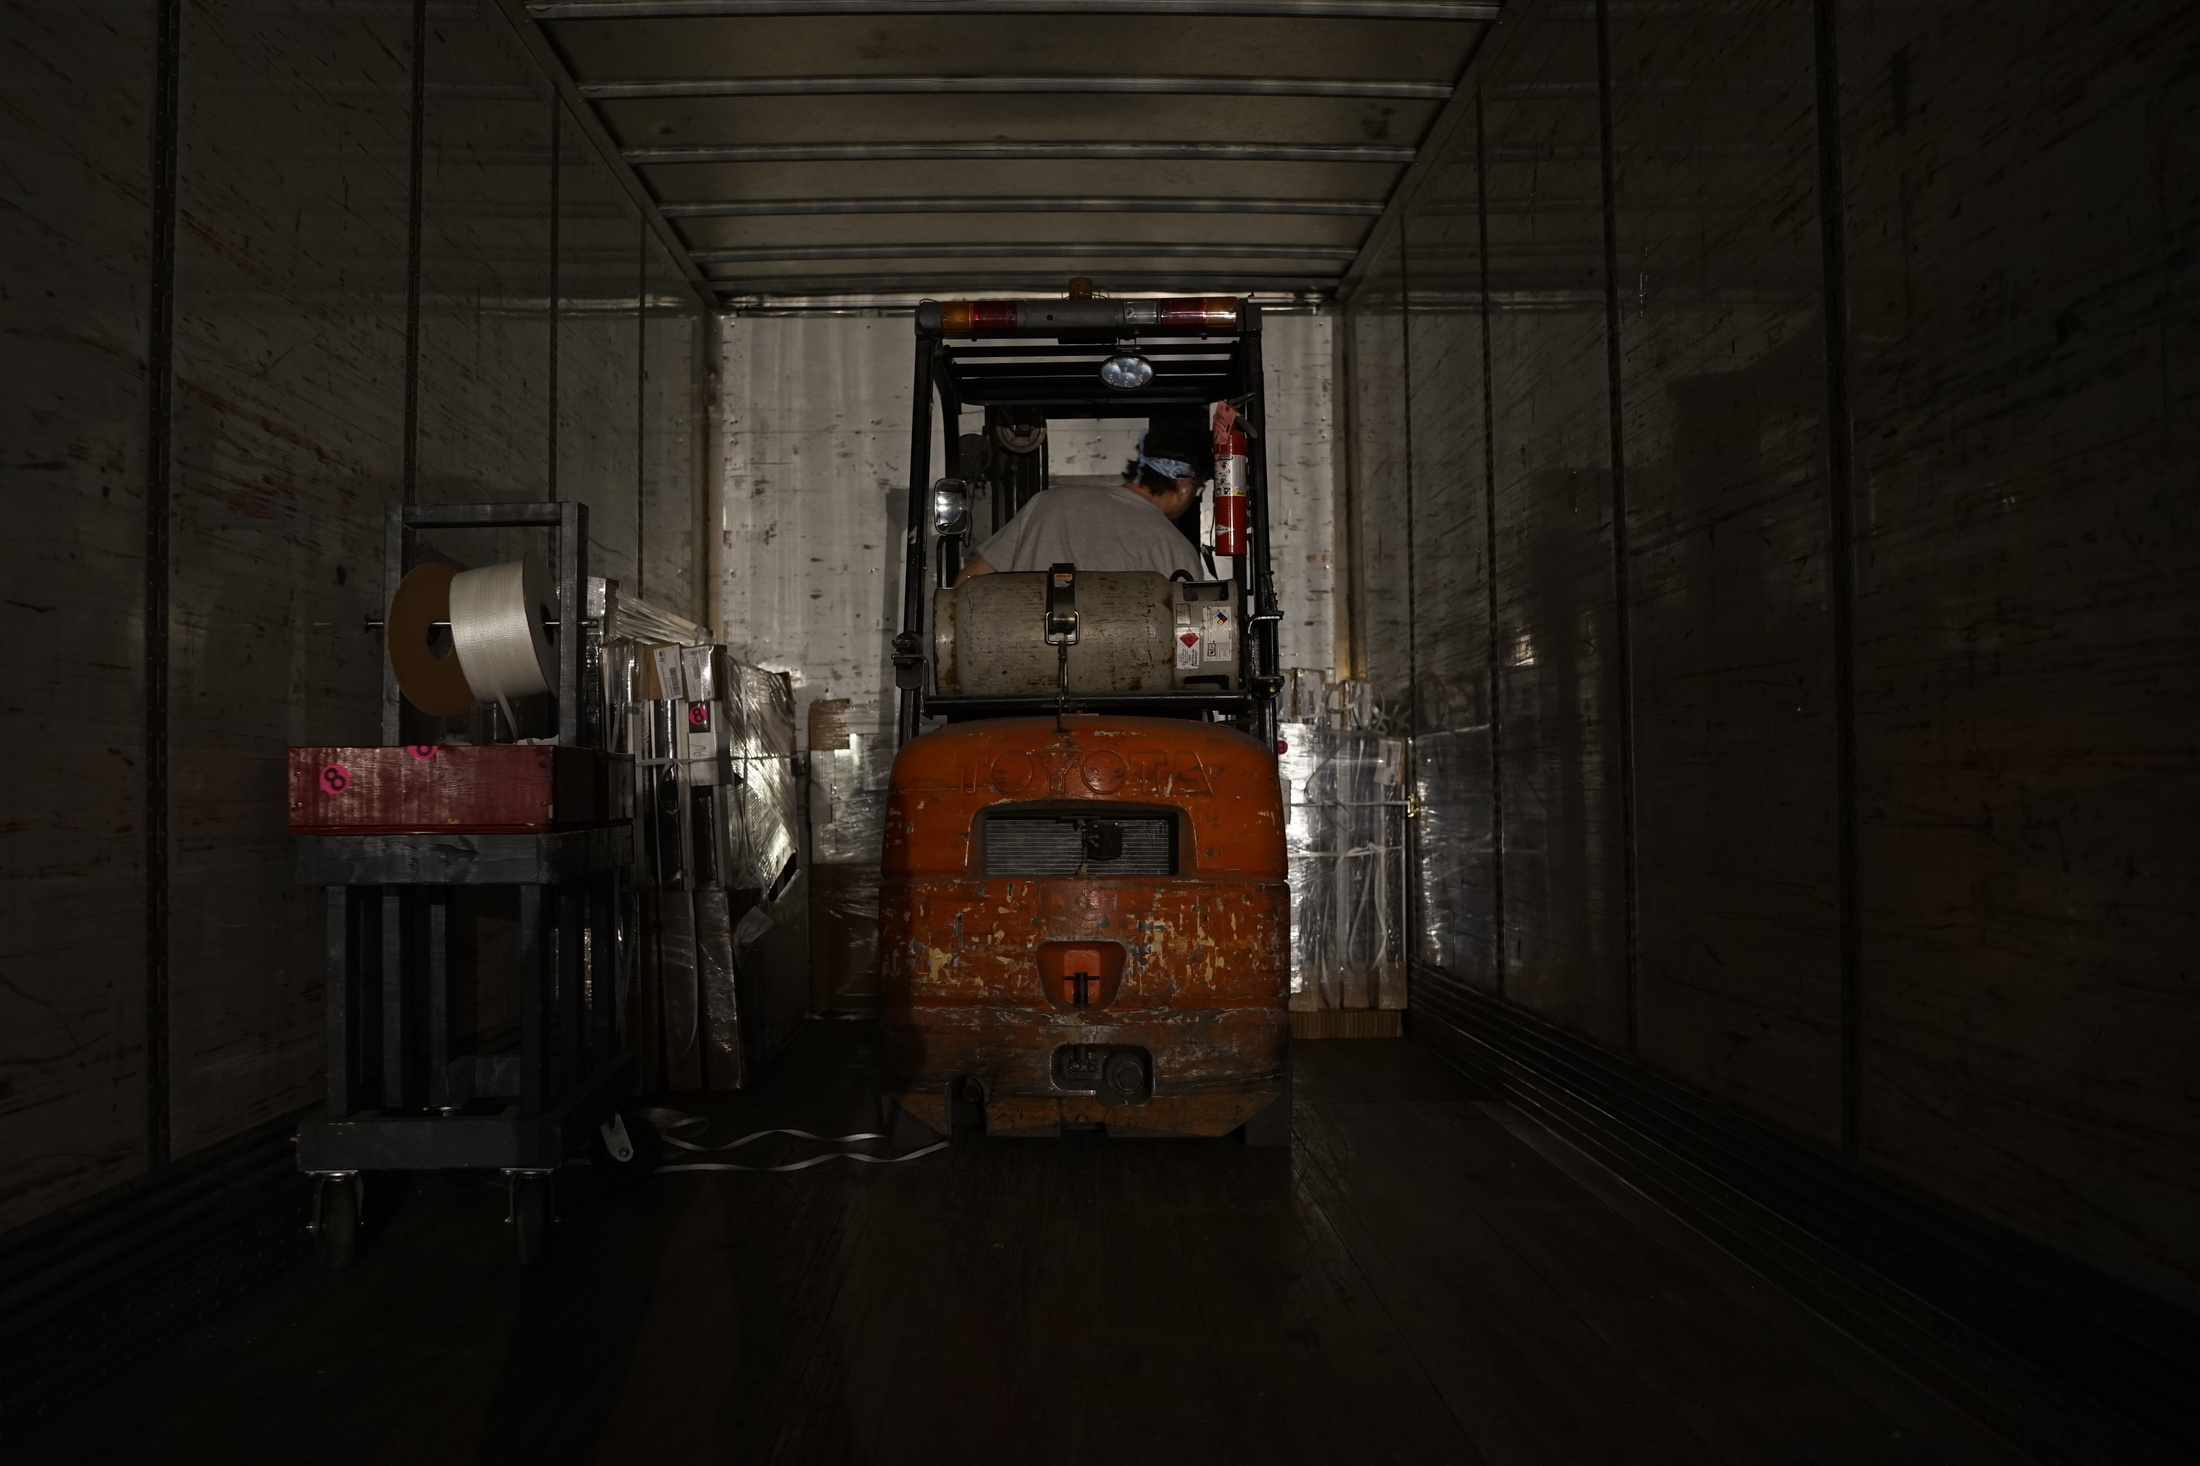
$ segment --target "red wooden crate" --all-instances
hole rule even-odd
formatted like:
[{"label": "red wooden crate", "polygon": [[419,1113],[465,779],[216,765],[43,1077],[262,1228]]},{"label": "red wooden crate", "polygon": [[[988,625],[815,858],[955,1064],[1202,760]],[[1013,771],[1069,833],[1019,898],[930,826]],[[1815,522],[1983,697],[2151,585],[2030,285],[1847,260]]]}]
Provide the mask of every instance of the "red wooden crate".
[{"label": "red wooden crate", "polygon": [[289,749],[289,825],[295,833],[470,833],[533,832],[623,822],[631,817],[632,761],[595,749],[532,745],[416,746],[302,746]]}]

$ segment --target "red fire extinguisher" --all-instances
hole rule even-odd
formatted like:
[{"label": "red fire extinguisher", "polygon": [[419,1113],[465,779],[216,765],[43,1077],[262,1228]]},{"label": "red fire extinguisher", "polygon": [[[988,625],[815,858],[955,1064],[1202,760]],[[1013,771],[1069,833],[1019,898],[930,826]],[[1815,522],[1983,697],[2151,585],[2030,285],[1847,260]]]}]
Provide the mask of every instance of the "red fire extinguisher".
[{"label": "red fire extinguisher", "polygon": [[1241,556],[1247,553],[1247,436],[1235,427],[1237,414],[1226,402],[1216,405],[1213,422],[1216,494],[1214,512],[1214,553],[1219,556]]}]

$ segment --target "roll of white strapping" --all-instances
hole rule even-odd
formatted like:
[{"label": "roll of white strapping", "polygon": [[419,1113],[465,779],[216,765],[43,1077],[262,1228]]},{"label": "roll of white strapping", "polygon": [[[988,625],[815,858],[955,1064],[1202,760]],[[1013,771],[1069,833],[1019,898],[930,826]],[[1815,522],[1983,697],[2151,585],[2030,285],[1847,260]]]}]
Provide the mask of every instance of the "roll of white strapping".
[{"label": "roll of white strapping", "polygon": [[510,699],[552,691],[554,666],[545,623],[547,605],[554,599],[546,577],[529,561],[494,565],[458,573],[450,582],[450,622],[453,647],[467,682],[478,698],[497,700],[511,719]]}]

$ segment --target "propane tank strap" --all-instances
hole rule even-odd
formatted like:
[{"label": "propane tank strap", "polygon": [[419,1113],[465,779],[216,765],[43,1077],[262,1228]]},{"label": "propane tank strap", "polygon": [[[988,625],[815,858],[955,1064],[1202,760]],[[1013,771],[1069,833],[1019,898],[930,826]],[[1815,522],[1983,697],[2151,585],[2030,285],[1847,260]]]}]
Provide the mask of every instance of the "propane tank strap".
[{"label": "propane tank strap", "polygon": [[1055,563],[1049,569],[1044,616],[1044,635],[1046,644],[1064,646],[1075,645],[1079,638],[1079,614],[1077,609],[1075,584],[1076,568],[1072,563]]},{"label": "propane tank strap", "polygon": [[1057,699],[1057,729],[1062,731],[1068,708],[1068,650],[1079,641],[1079,614],[1077,610],[1075,588],[1076,567],[1071,563],[1055,563],[1049,569],[1043,620],[1044,640],[1058,650]]}]

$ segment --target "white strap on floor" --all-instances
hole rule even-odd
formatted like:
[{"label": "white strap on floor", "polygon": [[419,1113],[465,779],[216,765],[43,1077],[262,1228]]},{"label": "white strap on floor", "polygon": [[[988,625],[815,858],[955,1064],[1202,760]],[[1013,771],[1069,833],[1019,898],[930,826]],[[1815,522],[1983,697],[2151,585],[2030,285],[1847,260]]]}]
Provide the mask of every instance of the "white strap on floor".
[{"label": "white strap on floor", "polygon": [[[702,1117],[681,1115],[657,1126],[667,1144],[692,1153],[709,1154],[734,1150],[769,1136],[782,1135],[829,1144],[850,1144],[887,1139],[883,1133],[863,1132],[829,1137],[798,1129],[780,1128],[761,1130],[718,1145],[699,1144],[680,1138],[674,1131],[699,1127],[707,1123]],[[852,1151],[831,1152],[786,1165],[755,1166],[724,1162],[694,1161],[658,1166],[659,1172],[710,1171],[781,1173],[807,1169],[839,1158],[870,1164],[889,1164],[916,1159],[947,1148],[949,1141],[941,1140],[914,1151],[894,1156],[880,1156]]]},{"label": "white strap on floor", "polygon": [[790,1164],[774,1166],[753,1166],[724,1162],[693,1162],[660,1166],[660,1172],[711,1171],[778,1173],[804,1170],[833,1160],[844,1159],[871,1164],[889,1164],[916,1159],[947,1148],[949,1142],[942,1140],[912,1152],[894,1156],[877,1156],[853,1151],[831,1152]]}]

